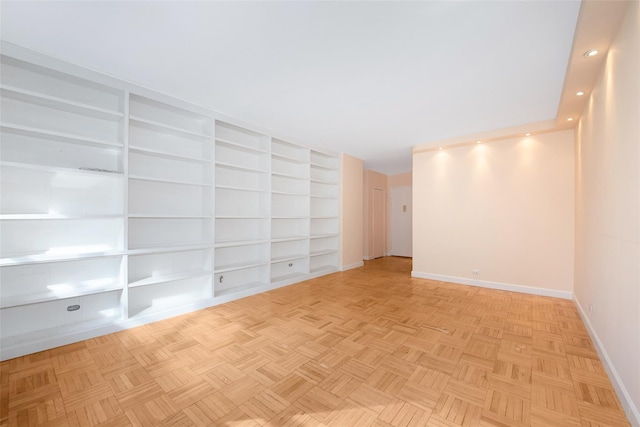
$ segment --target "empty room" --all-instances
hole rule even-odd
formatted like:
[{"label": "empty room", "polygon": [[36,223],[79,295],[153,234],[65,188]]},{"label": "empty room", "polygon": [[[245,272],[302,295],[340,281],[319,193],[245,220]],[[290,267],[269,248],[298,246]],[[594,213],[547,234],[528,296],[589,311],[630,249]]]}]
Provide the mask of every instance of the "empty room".
[{"label": "empty room", "polygon": [[0,426],[621,426],[640,427],[640,1],[6,1],[0,2]]}]

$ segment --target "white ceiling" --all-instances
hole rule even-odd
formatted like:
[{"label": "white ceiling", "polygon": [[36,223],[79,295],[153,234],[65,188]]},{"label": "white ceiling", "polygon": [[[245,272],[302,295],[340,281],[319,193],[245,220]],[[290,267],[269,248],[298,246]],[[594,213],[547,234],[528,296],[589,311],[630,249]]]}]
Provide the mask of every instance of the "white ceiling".
[{"label": "white ceiling", "polygon": [[365,160],[365,167],[389,174],[411,171],[412,145],[556,118],[580,5],[580,1],[538,1],[312,2],[186,2],[182,1],[42,2],[1,2],[1,39],[108,73],[279,133],[294,142],[352,155]]}]

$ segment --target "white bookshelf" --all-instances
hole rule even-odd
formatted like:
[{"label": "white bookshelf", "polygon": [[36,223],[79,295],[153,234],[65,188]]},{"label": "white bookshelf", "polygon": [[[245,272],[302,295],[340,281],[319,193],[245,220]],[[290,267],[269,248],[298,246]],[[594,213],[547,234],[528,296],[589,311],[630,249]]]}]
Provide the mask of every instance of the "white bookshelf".
[{"label": "white bookshelf", "polygon": [[310,221],[310,255],[309,268],[311,274],[335,270],[339,264],[339,243],[338,239],[339,233],[339,217],[340,213],[339,200],[339,159],[334,156],[311,149],[310,156],[310,208],[311,212]]},{"label": "white bookshelf", "polygon": [[[128,249],[140,251],[140,255],[128,256],[128,318],[135,318],[212,298],[212,271],[211,264],[213,239],[212,184],[213,120],[204,115],[145,97],[132,94],[129,102],[128,177]],[[145,253],[145,250],[157,250],[164,247],[163,253]],[[205,249],[189,250],[195,247],[202,247]]]},{"label": "white bookshelf", "polygon": [[2,287],[0,299],[0,331],[2,347],[32,341],[42,336],[57,335],[67,327],[88,328],[122,318],[121,296],[125,285],[122,280],[124,207],[121,195],[123,190],[124,108],[125,92],[11,57],[2,54],[0,91],[2,118],[0,133],[0,282]]},{"label": "white bookshelf", "polygon": [[303,278],[309,271],[309,219],[310,215],[309,194],[309,152],[308,148],[277,139],[273,139],[271,146],[271,283],[288,282]]},{"label": "white bookshelf", "polygon": [[270,235],[270,189],[268,180],[270,143],[270,137],[221,121],[216,121],[215,130],[215,243],[214,296],[224,296],[257,288],[263,287],[269,283],[269,259],[268,242]]},{"label": "white bookshelf", "polygon": [[338,157],[289,142],[206,110],[135,85],[2,42],[0,81],[0,283],[0,357],[10,358],[150,322],[337,271],[339,240]]}]

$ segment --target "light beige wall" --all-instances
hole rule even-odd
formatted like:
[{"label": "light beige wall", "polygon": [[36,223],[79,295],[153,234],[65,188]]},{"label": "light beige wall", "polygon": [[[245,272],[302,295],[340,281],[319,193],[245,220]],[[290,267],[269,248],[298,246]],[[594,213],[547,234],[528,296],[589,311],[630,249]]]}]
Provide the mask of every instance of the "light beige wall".
[{"label": "light beige wall", "polygon": [[412,186],[412,173],[410,172],[408,173],[392,175],[388,176],[388,182],[389,188],[399,186]]},{"label": "light beige wall", "polygon": [[[564,131],[448,149],[413,153],[413,274],[418,277],[436,278],[463,283],[524,291],[570,298],[573,286],[574,210],[574,141],[573,130]],[[480,270],[478,275],[471,274],[474,269]]]},{"label": "light beige wall", "polygon": [[[363,238],[363,255],[364,259],[371,259],[373,252],[373,205],[372,196],[374,188],[379,188],[385,191],[385,201],[388,196],[388,176],[384,174],[370,170],[364,170],[364,207],[362,220]],[[384,221],[385,227],[383,231],[383,235],[385,239],[384,246],[384,253],[387,254],[387,229],[386,224],[388,220],[388,214]],[[385,206],[384,211],[387,212],[387,207]]]},{"label": "light beige wall", "polygon": [[[604,357],[629,417],[635,419],[636,425],[640,425],[640,283],[640,12],[639,2],[632,2],[622,23],[620,31],[612,44],[602,73],[597,81],[576,131],[576,230],[575,297],[587,324],[604,353]],[[589,305],[593,305],[593,312],[589,314]]]},{"label": "light beige wall", "polygon": [[342,153],[341,158],[341,171],[340,204],[341,208],[340,223],[341,230],[340,251],[341,255],[340,264],[340,268],[343,270],[357,267],[363,265],[363,249],[362,245],[363,235],[362,221],[363,213],[363,180],[364,174],[363,161],[354,157]]}]

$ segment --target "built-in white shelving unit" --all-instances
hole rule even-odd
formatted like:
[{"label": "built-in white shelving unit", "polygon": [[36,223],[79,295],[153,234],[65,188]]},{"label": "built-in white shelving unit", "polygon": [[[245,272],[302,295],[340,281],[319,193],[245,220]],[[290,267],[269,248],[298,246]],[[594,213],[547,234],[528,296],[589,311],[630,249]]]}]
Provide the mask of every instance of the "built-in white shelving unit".
[{"label": "built-in white shelving unit", "polygon": [[217,120],[215,128],[215,152],[216,166],[215,213],[216,221],[214,296],[222,296],[249,289],[265,287],[269,284],[269,220],[270,216],[269,183],[269,149],[270,137]]},{"label": "built-in white shelving unit", "polygon": [[311,209],[310,232],[311,241],[310,250],[310,273],[335,270],[339,262],[338,250],[339,244],[338,240],[339,232],[339,158],[313,150],[310,152],[310,181]]},{"label": "built-in white shelving unit", "polygon": [[213,119],[201,114],[131,93],[129,101],[128,178],[128,249],[138,252],[128,256],[128,314],[130,318],[150,314],[212,297],[212,270],[211,266],[213,235],[212,202],[213,196],[212,185]]},{"label": "built-in white shelving unit", "polygon": [[275,283],[283,281],[290,281],[305,275],[309,272],[309,221],[310,217],[309,178],[309,149],[273,138],[271,148],[271,183],[272,187],[271,236],[271,281]]},{"label": "built-in white shelving unit", "polygon": [[2,113],[0,127],[0,357],[5,359],[142,324],[321,275],[337,271],[339,240],[339,157],[285,141],[201,108],[89,70],[4,43],[2,47],[0,91]]},{"label": "built-in white shelving unit", "polygon": [[[123,269],[123,218],[124,92],[3,55],[0,73],[1,116],[0,185],[0,333],[2,349],[47,337],[62,329],[72,330],[92,328],[122,319]],[[82,310],[73,310],[77,306],[86,307]]]}]

